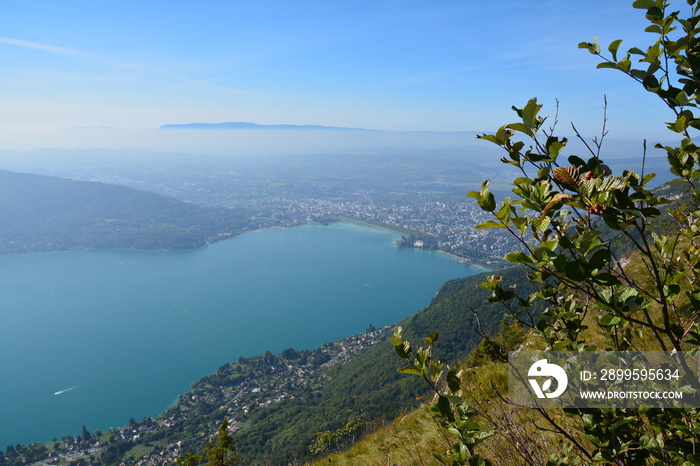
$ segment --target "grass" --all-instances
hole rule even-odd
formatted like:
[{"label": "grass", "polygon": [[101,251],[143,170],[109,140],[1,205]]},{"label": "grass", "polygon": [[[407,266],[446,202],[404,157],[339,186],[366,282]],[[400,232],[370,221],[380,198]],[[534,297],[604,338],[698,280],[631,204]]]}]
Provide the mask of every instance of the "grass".
[{"label": "grass", "polygon": [[140,458],[149,454],[154,450],[155,446],[151,445],[137,444],[130,450],[125,454],[125,458]]},{"label": "grass", "polygon": [[437,427],[431,417],[422,408],[400,417],[367,436],[348,450],[336,453],[312,463],[319,466],[330,464],[344,466],[352,466],[360,464],[369,466],[376,465],[396,464],[407,465],[411,464],[424,465],[435,464],[436,460],[432,456],[431,451],[441,451],[443,441]]},{"label": "grass", "polygon": [[[561,452],[566,442],[563,437],[540,427],[548,427],[546,422],[536,410],[511,407],[501,397],[506,397],[507,377],[507,365],[503,363],[489,363],[475,368],[462,368],[462,399],[471,409],[480,414],[474,419],[483,430],[495,433],[476,448],[475,453],[480,453],[500,466],[511,466],[527,464],[545,464],[552,453]],[[429,466],[441,464],[432,454],[444,455],[454,441],[450,434],[444,431],[424,408],[418,408],[371,433],[347,450],[334,453],[311,464],[315,466],[328,465],[348,466],[361,464],[369,466],[398,465]],[[552,418],[575,436],[573,419],[566,417],[561,410],[548,413]]]}]

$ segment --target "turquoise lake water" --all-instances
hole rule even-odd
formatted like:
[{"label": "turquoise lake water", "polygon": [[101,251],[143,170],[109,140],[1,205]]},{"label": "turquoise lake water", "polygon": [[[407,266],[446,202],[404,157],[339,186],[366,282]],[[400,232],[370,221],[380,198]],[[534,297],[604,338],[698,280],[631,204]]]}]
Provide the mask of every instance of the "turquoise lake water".
[{"label": "turquoise lake water", "polygon": [[309,225],[288,230],[271,229],[222,241],[201,250],[172,252],[110,251],[80,251],[0,256],[0,449],[9,444],[46,441],[67,434],[79,434],[84,423],[90,431],[126,425],[131,417],[156,416],[170,405],[199,378],[215,371],[222,364],[269,350],[276,354],[286,348],[313,349],[326,342],[363,332],[370,323],[378,327],[392,324],[428,305],[441,283],[476,271],[437,253],[396,248],[392,243],[400,236],[390,231],[347,224],[327,226]]}]

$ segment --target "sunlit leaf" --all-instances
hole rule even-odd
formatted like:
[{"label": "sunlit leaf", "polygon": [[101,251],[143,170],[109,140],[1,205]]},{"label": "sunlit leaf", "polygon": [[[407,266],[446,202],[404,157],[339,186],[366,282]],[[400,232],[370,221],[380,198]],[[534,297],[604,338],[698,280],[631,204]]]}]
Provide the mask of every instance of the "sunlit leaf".
[{"label": "sunlit leaf", "polygon": [[610,43],[608,49],[611,53],[613,58],[613,60],[617,61],[617,52],[621,43],[622,43],[622,39],[618,39]]},{"label": "sunlit leaf", "polygon": [[532,220],[532,224],[533,230],[538,234],[542,234],[550,225],[551,221],[549,217],[538,217]]},{"label": "sunlit leaf", "polygon": [[398,369],[399,373],[415,375],[422,376],[422,372],[419,370],[411,366],[405,366]]},{"label": "sunlit leaf", "polygon": [[600,325],[605,326],[611,326],[619,324],[622,320],[620,317],[612,314],[608,314],[601,316],[599,320]]},{"label": "sunlit leaf", "polygon": [[489,220],[473,227],[476,229],[481,229],[500,228],[505,228],[505,227],[502,223],[490,220]]},{"label": "sunlit leaf", "polygon": [[505,255],[505,260],[511,263],[515,263],[530,264],[534,263],[533,259],[528,255],[521,251],[512,251]]}]

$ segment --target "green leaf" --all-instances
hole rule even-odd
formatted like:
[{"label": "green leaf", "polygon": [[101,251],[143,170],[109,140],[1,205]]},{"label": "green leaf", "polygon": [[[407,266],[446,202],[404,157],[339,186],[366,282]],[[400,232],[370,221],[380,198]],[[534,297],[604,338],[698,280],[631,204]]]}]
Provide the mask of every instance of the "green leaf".
[{"label": "green leaf", "polygon": [[620,317],[612,314],[607,314],[602,316],[599,320],[600,325],[605,326],[611,326],[619,324],[622,320]]},{"label": "green leaf", "polygon": [[575,155],[572,155],[568,157],[568,159],[569,163],[573,166],[580,167],[584,167],[586,166],[586,162],[581,158]]},{"label": "green leaf", "polygon": [[535,98],[529,100],[525,107],[522,110],[515,107],[512,107],[522,119],[522,123],[513,123],[506,126],[508,128],[526,134],[530,136],[534,136],[544,120],[544,118],[538,117],[538,113],[542,106],[543,105],[537,104],[537,99]]},{"label": "green leaf", "polygon": [[607,191],[618,190],[624,188],[626,185],[626,181],[624,178],[617,176],[610,176],[603,179],[600,184],[598,190],[602,192]]},{"label": "green leaf", "polygon": [[461,383],[456,373],[451,369],[447,374],[446,379],[448,387],[453,394],[459,391],[461,387]]},{"label": "green leaf", "polygon": [[567,263],[564,269],[565,275],[570,279],[576,281],[583,281],[589,276],[588,272],[582,265],[575,261]]},{"label": "green leaf", "polygon": [[600,447],[602,443],[601,441],[596,435],[592,434],[586,434],[585,437],[586,438],[595,446],[598,447]]},{"label": "green leaf", "polygon": [[600,45],[594,42],[581,42],[578,44],[578,48],[587,49],[590,53],[595,55],[600,54]]},{"label": "green leaf", "polygon": [[683,106],[689,104],[690,100],[689,96],[687,95],[685,91],[681,90],[675,97],[675,101],[677,105]]},{"label": "green leaf", "polygon": [[529,219],[529,215],[525,217],[518,217],[514,218],[511,220],[521,234],[524,234],[525,230],[526,230]]},{"label": "green leaf", "polygon": [[644,216],[648,218],[652,218],[659,217],[661,213],[660,210],[652,207],[647,207],[649,208],[644,208],[640,209],[640,211]]},{"label": "green leaf", "polygon": [[609,286],[620,285],[620,280],[613,275],[607,272],[603,272],[594,276],[591,280],[598,284],[605,286]]},{"label": "green leaf", "polygon": [[403,329],[401,326],[397,326],[394,330],[393,335],[393,337],[389,339],[393,346],[397,346],[403,343],[402,334]]},{"label": "green leaf", "polygon": [[449,422],[454,422],[454,417],[451,408],[451,404],[448,398],[444,396],[440,395],[436,404],[431,407],[431,411],[436,414],[439,414],[441,417]]},{"label": "green leaf", "polygon": [[[551,136],[547,138],[546,147],[547,152],[552,159],[556,159],[559,154],[567,144],[567,138],[563,138],[560,140],[555,137]],[[538,177],[542,177],[539,175],[538,173]]]},{"label": "green leaf", "polygon": [[488,220],[481,224],[475,226],[474,228],[477,229],[481,229],[500,228],[505,228],[505,227],[502,223],[490,220]]},{"label": "green leaf", "polygon": [[639,9],[643,9],[647,10],[652,7],[656,6],[656,2],[653,0],[635,0],[633,3],[633,8]]},{"label": "green leaf", "polygon": [[644,87],[648,90],[652,90],[657,89],[661,86],[657,78],[653,75],[648,75],[643,79],[643,83]]},{"label": "green leaf", "polygon": [[594,269],[599,270],[606,266],[610,262],[611,258],[611,254],[609,250],[605,248],[600,248],[594,252],[592,256],[589,261],[589,266]]},{"label": "green leaf", "polygon": [[487,180],[482,183],[481,191],[473,191],[468,194],[467,197],[471,197],[476,199],[477,203],[483,210],[491,212],[495,210],[496,206],[495,198],[492,193],[488,190],[489,180]]},{"label": "green leaf", "polygon": [[552,345],[552,349],[555,351],[565,351],[572,342],[570,339],[566,339],[562,341],[558,341]]},{"label": "green leaf", "polygon": [[511,251],[504,256],[505,260],[511,263],[515,263],[530,264],[534,263],[534,260],[528,255],[521,251]]},{"label": "green leaf", "polygon": [[432,332],[429,336],[424,338],[427,344],[431,345],[436,343],[438,340],[438,335],[436,332]]},{"label": "green leaf", "polygon": [[534,231],[538,234],[542,234],[550,225],[551,221],[549,217],[538,217],[532,220],[532,227]]},{"label": "green leaf", "polygon": [[522,112],[523,121],[528,127],[532,128],[537,125],[537,115],[542,106],[537,104],[537,99],[533,98],[528,101]]},{"label": "green leaf", "polygon": [[663,19],[663,10],[656,6],[651,6],[647,11],[646,15],[647,19],[654,21],[654,20],[658,21]]},{"label": "green leaf", "polygon": [[608,49],[611,53],[613,58],[613,60],[617,61],[617,52],[621,43],[622,43],[622,39],[618,39],[610,43]]},{"label": "green leaf", "polygon": [[411,356],[412,352],[412,348],[409,342],[407,341],[402,341],[399,345],[395,345],[395,350],[399,356],[405,359],[407,359]]},{"label": "green leaf", "polygon": [[531,135],[530,131],[527,126],[523,123],[512,123],[507,125],[507,128],[516,131],[520,132],[524,134]]},{"label": "green leaf", "polygon": [[421,376],[423,375],[421,371],[411,366],[405,366],[398,369],[398,373],[417,375],[417,376]]}]

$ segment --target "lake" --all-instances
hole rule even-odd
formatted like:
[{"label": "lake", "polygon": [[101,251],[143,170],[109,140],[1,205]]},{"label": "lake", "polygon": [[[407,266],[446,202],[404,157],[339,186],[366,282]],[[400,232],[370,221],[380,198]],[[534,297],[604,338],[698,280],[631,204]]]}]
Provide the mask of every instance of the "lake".
[{"label": "lake", "polygon": [[154,417],[167,408],[198,379],[213,372],[224,363],[270,351],[276,354],[287,348],[312,349],[324,343],[362,332],[371,324],[377,327],[393,324],[426,306],[444,281],[477,272],[439,253],[399,248],[392,244],[400,235],[387,230],[342,223],[328,226],[308,225],[292,229],[270,229],[218,242],[202,250],[170,252],[117,251],[78,251],[0,256],[0,445],[39,442],[80,433],[83,424],[91,431],[126,425],[130,418]]}]

